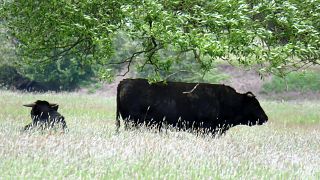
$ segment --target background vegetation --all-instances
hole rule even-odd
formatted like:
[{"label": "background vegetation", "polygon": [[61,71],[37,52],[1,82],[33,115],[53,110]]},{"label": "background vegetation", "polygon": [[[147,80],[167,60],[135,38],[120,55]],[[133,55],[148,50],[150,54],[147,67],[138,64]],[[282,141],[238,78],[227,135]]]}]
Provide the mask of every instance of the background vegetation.
[{"label": "background vegetation", "polygon": [[140,72],[152,81],[164,80],[168,77],[182,79],[179,75],[184,76],[187,71],[194,75],[189,79],[206,81],[214,78],[210,78],[206,80],[202,78],[215,67],[217,62],[225,62],[250,67],[254,66],[258,68],[260,74],[271,73],[282,75],[293,69],[311,66],[319,64],[320,50],[320,32],[320,5],[319,1],[310,0],[306,1],[298,0],[272,1],[223,0],[215,1],[193,0],[184,1],[178,0],[154,0],[140,1],[122,0],[114,1],[86,0],[74,2],[65,0],[61,1],[13,1],[1,1],[0,12],[0,22],[3,26],[5,35],[16,48],[14,53],[20,56],[15,66],[19,65],[18,72],[32,80],[39,80],[59,85],[60,89],[74,88],[79,81],[87,80],[93,77],[109,80],[113,79],[117,74],[125,74],[131,69],[135,73]]},{"label": "background vegetation", "polygon": [[275,92],[276,93],[292,91],[299,92],[320,92],[320,72],[316,70],[307,70],[309,71],[299,72],[293,72],[289,74],[285,77],[274,77],[271,82],[264,84],[262,92],[269,93]]},{"label": "background vegetation", "polygon": [[2,43],[0,47],[0,85],[10,89],[28,90],[43,91],[51,90],[55,91],[64,90],[72,90],[78,87],[87,81],[90,81],[93,76],[95,75],[93,66],[84,66],[79,63],[77,59],[71,56],[64,56],[63,59],[56,61],[49,61],[48,63],[38,64],[33,64],[23,63],[22,57],[17,54],[18,49],[14,47],[14,40],[8,37],[7,29],[0,22],[0,40]]}]

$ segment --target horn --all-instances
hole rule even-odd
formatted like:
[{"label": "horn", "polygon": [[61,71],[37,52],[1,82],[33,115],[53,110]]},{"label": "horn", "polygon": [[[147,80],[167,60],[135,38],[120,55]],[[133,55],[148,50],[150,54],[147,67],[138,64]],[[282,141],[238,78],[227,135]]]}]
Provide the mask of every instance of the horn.
[{"label": "horn", "polygon": [[22,106],[28,107],[32,107],[36,105],[35,103],[30,103],[32,104],[25,104]]}]

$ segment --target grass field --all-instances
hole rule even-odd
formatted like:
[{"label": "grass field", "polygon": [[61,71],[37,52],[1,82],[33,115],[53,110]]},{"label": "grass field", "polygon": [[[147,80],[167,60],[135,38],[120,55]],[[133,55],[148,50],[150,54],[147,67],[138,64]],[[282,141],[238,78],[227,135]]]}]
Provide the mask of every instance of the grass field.
[{"label": "grass field", "polygon": [[[264,101],[260,102],[271,120],[265,125],[252,127],[238,126],[228,131],[225,136],[216,139],[209,137],[198,137],[192,133],[170,131],[166,133],[157,133],[143,129],[132,131],[121,130],[119,134],[115,134],[115,98],[100,97],[92,95],[83,95],[70,93],[62,94],[28,94],[0,91],[0,179],[10,179],[21,177],[28,179],[33,178],[59,179],[64,178],[141,179],[286,179],[320,179],[320,102],[314,101],[288,102]],[[21,129],[31,121],[29,114],[30,109],[22,106],[22,104],[32,102],[38,99],[57,103],[61,106],[59,110],[65,117],[70,131],[66,134],[47,132],[22,133]]]}]

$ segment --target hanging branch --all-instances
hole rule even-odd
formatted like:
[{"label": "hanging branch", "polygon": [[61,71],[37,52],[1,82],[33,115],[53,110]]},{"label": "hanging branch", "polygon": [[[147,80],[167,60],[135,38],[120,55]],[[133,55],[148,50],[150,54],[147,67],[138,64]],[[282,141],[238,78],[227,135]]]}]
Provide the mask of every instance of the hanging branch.
[{"label": "hanging branch", "polygon": [[125,73],[124,74],[116,75],[119,76],[123,76],[127,75],[127,72],[128,74],[130,70],[130,66],[135,57],[139,56],[139,55],[148,52],[146,51],[140,51],[133,53],[132,56],[120,62],[116,63],[108,63],[111,64],[121,64],[128,63],[127,65],[127,69]]},{"label": "hanging branch", "polygon": [[[45,63],[51,60],[58,60],[70,54],[70,51],[80,44],[81,43],[89,39],[87,38],[80,39],[80,37],[77,41],[69,45],[61,46],[57,46],[49,48],[45,48],[33,49],[33,51],[48,49],[63,49],[62,51],[58,52],[58,53],[51,56],[47,56],[47,57],[35,62],[39,64]],[[86,48],[85,51],[86,52],[93,48],[90,46]],[[72,53],[76,54],[83,51],[83,50],[80,49],[80,50]]]}]

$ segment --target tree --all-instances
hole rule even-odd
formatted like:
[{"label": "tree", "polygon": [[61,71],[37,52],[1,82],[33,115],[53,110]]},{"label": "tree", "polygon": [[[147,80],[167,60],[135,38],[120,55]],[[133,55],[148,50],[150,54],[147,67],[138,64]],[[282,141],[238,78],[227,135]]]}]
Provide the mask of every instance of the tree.
[{"label": "tree", "polygon": [[[126,66],[125,75],[133,64],[143,72],[146,66],[152,67],[155,79],[161,78],[161,71],[170,72],[173,63],[184,63],[183,54],[192,53],[194,61],[199,64],[204,73],[210,71],[213,63],[222,60],[246,66],[260,65],[262,72],[280,73],[312,65],[319,64],[320,48],[320,0],[272,0],[214,0],[210,1],[204,0],[119,0],[115,1],[87,0],[34,1],[18,0],[2,2],[1,18],[9,29],[12,37],[16,38],[20,53],[24,58],[24,63],[37,64],[60,60],[65,56],[72,55],[82,64],[91,65],[100,65],[100,77],[111,77],[107,69],[115,64]],[[128,57],[118,62],[110,62],[114,47],[111,39],[119,33],[123,33],[136,43],[136,51],[131,53]],[[164,56],[164,52],[170,52]]]}]

